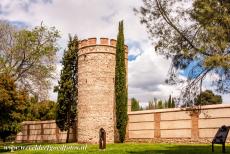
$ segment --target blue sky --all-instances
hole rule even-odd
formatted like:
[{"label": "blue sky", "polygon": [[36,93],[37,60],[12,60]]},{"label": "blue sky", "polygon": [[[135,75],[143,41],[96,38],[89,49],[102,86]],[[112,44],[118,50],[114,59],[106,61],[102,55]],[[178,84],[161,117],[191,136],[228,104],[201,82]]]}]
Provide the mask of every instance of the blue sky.
[{"label": "blue sky", "polygon": [[[62,38],[59,41],[61,48],[57,55],[58,61],[62,58],[62,52],[66,45],[68,34],[77,34],[82,39],[92,37],[96,37],[98,38],[103,37],[116,38],[118,22],[123,19],[124,21],[126,43],[129,47],[128,79],[129,83],[129,97],[135,97],[145,104],[147,102],[155,97],[161,99],[167,99],[170,94],[176,97],[179,93],[180,87],[169,86],[164,82],[167,76],[170,63],[170,61],[154,53],[154,48],[148,38],[145,27],[139,23],[139,18],[133,13],[133,8],[140,6],[142,4],[142,0],[0,0],[0,19],[7,20],[20,27],[26,27],[30,28],[34,26],[38,25],[42,22],[49,26],[55,26],[61,33]],[[57,62],[57,78],[53,82],[54,86],[57,82],[61,67],[60,63]],[[224,102],[230,102],[229,95],[224,95]],[[50,98],[56,100],[56,94],[53,94],[51,89],[50,94]],[[206,88],[209,88],[209,78],[207,81]]]}]

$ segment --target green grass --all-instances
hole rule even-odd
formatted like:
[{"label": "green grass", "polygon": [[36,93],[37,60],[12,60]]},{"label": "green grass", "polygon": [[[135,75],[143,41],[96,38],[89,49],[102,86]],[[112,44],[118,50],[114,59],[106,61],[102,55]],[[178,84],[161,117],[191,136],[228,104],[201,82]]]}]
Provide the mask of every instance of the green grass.
[{"label": "green grass", "polygon": [[[220,154],[221,152],[221,146],[219,145],[215,145],[215,152],[213,153],[211,151],[211,145],[205,144],[196,145],[188,144],[190,145],[182,144],[151,144],[131,143],[127,143],[125,144],[108,144],[106,150],[102,151],[98,150],[98,145],[87,145],[87,146],[86,150],[67,150],[63,151],[59,150],[50,151],[46,150],[18,150],[13,152],[13,153],[18,154],[41,154],[45,153],[56,154],[63,154],[67,153],[74,154],[85,154],[90,153],[95,154]],[[69,144],[37,144],[43,146],[43,147],[48,146],[59,148],[63,146],[86,146],[72,143]],[[0,153],[10,154],[11,153],[12,154],[12,152],[3,150],[3,145],[0,145]],[[14,146],[35,146],[36,144],[14,144]],[[230,154],[230,145],[226,145],[226,154]],[[10,145],[12,144],[8,144],[6,145]]]}]

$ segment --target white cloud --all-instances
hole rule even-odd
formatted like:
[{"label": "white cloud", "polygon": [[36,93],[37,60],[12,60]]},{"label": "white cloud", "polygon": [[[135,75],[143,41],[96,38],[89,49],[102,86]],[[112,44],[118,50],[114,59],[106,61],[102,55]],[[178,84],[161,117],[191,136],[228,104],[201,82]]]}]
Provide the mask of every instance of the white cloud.
[{"label": "white cloud", "polygon": [[142,49],[146,52],[144,52],[133,61],[130,61],[128,66],[129,72],[128,76],[129,92],[129,98],[134,97],[144,103],[148,102],[149,100],[153,100],[154,98],[155,97],[159,99],[167,100],[170,94],[174,96],[178,96],[179,92],[178,88],[174,86],[166,85],[165,80],[167,77],[167,73],[170,65],[170,61],[158,55],[154,52],[153,47],[149,44],[144,42],[145,48]]},{"label": "white cloud", "polygon": [[[129,46],[129,55],[137,58],[129,62],[129,70],[128,74],[129,82],[129,97],[135,97],[143,102],[147,102],[155,97],[163,99],[168,99],[169,94],[178,95],[178,91],[176,87],[170,86],[165,84],[164,81],[166,78],[169,66],[169,61],[168,61],[162,57],[155,54],[151,45],[150,44],[146,30],[139,22],[139,18],[134,15],[133,8],[141,6],[143,0],[65,0],[19,0],[0,0],[0,18],[12,21],[24,22],[30,26],[34,26],[39,25],[43,21],[45,25],[54,26],[61,31],[62,39],[60,42],[62,49],[65,48],[69,33],[76,34],[82,39],[90,37],[103,37],[116,38],[118,22],[123,19],[125,24],[125,34],[126,42]],[[59,63],[57,71],[59,77],[61,66]],[[62,55],[62,50],[58,54],[58,60],[60,60]],[[52,94],[51,98],[56,99],[56,94]],[[53,82],[57,85],[57,80]]]}]

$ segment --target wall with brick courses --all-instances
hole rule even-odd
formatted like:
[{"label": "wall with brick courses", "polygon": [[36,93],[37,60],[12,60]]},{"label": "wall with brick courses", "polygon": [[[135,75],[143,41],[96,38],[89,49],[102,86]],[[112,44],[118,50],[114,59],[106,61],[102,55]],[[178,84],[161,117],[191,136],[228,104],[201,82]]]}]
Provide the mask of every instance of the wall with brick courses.
[{"label": "wall with brick courses", "polygon": [[[54,120],[51,120],[47,121],[24,121],[22,124],[22,130],[19,134],[18,132],[16,139],[16,142],[20,143],[24,142],[28,143],[33,142],[47,142],[58,143],[62,143],[66,141],[66,132],[61,132],[57,126]],[[75,129],[71,129],[70,132],[70,141],[76,141],[76,134]]]},{"label": "wall with brick courses", "polygon": [[[183,110],[179,108],[173,109],[163,109],[142,111],[128,112],[129,116],[129,121],[127,129],[127,140],[137,141],[142,140],[154,140],[158,142],[167,142],[171,143],[176,142],[192,142],[190,141],[210,142],[214,136],[217,131],[217,129],[223,125],[230,126],[230,105],[226,104],[220,105],[212,105],[206,106],[202,108],[201,114],[197,115],[197,114],[190,115],[190,112]],[[52,121],[27,121],[22,123],[22,131],[17,135],[16,142],[65,142],[66,136],[66,132],[62,132],[56,127],[55,121],[51,120]],[[76,141],[76,130],[71,130],[70,138],[72,141]],[[95,129],[95,138],[98,139],[98,133]],[[89,129],[85,129],[85,133],[88,133]],[[228,137],[228,143],[230,140],[230,133]],[[111,124],[109,123],[106,124],[108,128]],[[107,134],[107,138],[111,135]],[[102,118],[98,118],[98,122],[99,120]]]},{"label": "wall with brick courses", "polygon": [[223,125],[230,126],[230,105],[226,104],[221,104],[219,105],[208,105],[203,107],[200,114],[191,114],[190,112],[183,110],[179,108],[173,109],[159,109],[155,110],[139,111],[129,112],[129,120],[128,127],[129,139],[158,139],[156,138],[165,139],[190,139],[194,140],[205,139],[211,140],[213,138],[219,127]]}]

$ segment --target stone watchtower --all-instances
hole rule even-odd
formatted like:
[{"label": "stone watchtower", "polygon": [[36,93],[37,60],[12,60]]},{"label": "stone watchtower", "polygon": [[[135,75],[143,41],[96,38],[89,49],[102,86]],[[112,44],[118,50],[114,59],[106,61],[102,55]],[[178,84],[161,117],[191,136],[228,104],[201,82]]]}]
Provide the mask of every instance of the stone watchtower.
[{"label": "stone watchtower", "polygon": [[[106,132],[106,137],[107,143],[114,143],[116,123],[115,125],[115,98],[114,100],[115,92],[115,64],[116,44],[116,40],[112,39],[110,40],[107,38],[100,38],[100,43],[97,43],[97,38],[90,38],[86,40],[82,40],[79,44],[78,65],[78,102],[78,116],[77,133],[78,143],[98,143],[99,139],[99,132],[100,128],[104,128]],[[125,58],[126,68],[127,68],[128,47],[125,45],[126,53],[126,60]]]}]

